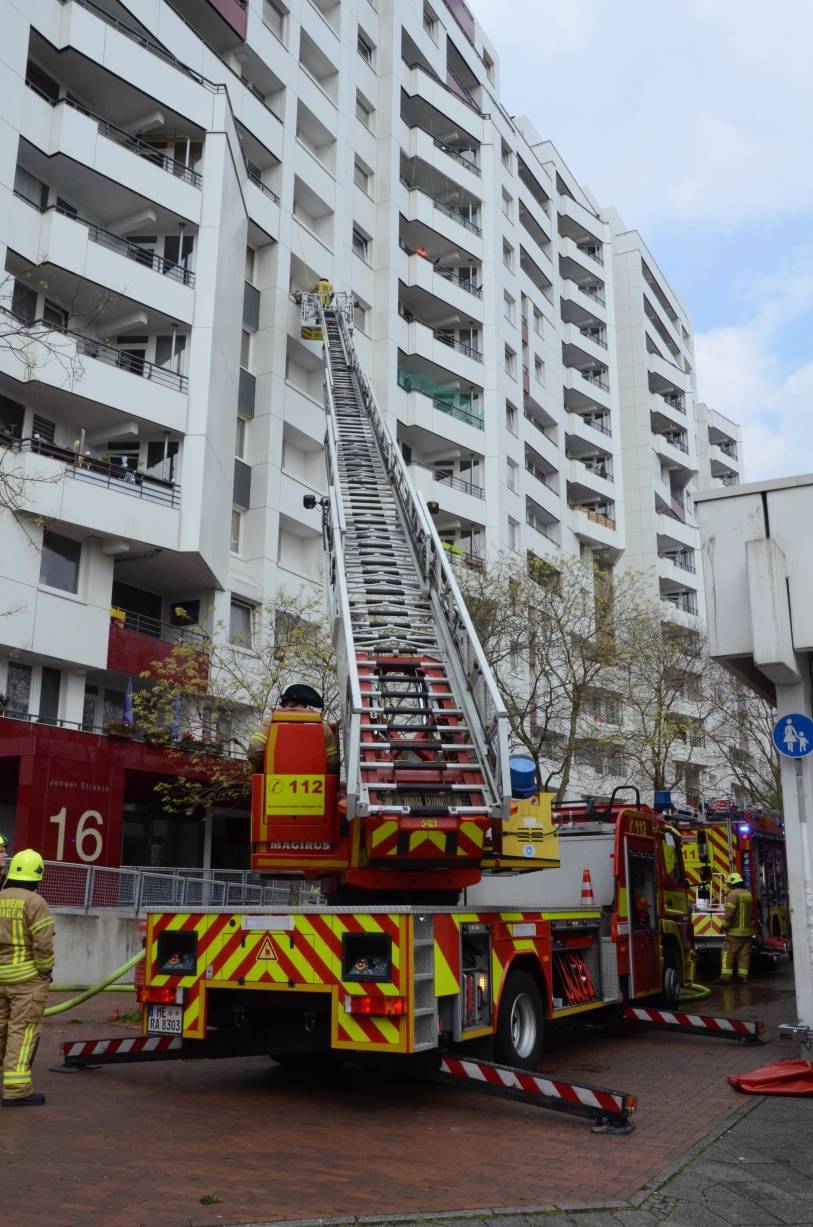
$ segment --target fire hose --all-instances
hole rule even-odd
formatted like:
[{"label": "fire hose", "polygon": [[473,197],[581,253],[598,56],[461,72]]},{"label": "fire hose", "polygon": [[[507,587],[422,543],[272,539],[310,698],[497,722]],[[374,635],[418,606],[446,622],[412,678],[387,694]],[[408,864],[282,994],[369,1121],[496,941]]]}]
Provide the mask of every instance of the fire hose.
[{"label": "fire hose", "polygon": [[[117,980],[144,958],[145,951],[142,949],[123,964],[97,983],[84,989],[75,997],[47,1008],[44,1012],[45,1016],[52,1016],[78,1006],[100,992],[107,990],[118,991],[135,992],[133,985],[113,985]],[[51,991],[68,990],[79,986],[52,986]]]},{"label": "fire hose", "polygon": [[701,984],[690,982],[682,986],[679,999],[682,1002],[688,1002],[702,1000],[710,996],[712,992],[710,988]]}]

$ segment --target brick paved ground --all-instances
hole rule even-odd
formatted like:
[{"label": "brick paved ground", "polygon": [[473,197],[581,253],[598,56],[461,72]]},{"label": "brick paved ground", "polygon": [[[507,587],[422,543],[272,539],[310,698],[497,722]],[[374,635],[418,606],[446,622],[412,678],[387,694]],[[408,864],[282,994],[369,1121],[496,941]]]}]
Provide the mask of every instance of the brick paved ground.
[{"label": "brick paved ground", "polygon": [[[61,1040],[122,1034],[122,1028],[103,1021],[111,1009],[131,999],[107,995],[49,1023],[36,1070],[36,1084],[50,1099],[45,1109],[2,1114],[4,1172],[4,1227],[139,1227],[195,1227],[301,1219],[420,1214],[511,1205],[517,1207],[623,1201],[746,1102],[727,1085],[725,1076],[789,1054],[777,1046],[750,1048],[711,1039],[647,1033],[617,1037],[595,1031],[565,1034],[552,1039],[542,1068],[559,1076],[638,1093],[637,1133],[628,1138],[593,1136],[584,1122],[447,1088],[387,1083],[345,1071],[328,1082],[299,1079],[262,1059],[189,1064],[115,1067],[71,1076],[48,1072]],[[795,1017],[790,972],[752,985],[747,1002],[736,988],[710,1001],[707,1012],[757,1014],[772,1025]],[[24,1204],[16,1210],[9,1189],[25,1189]],[[199,1204],[207,1193],[220,1199],[213,1205]],[[640,1225],[625,1215],[626,1227]]]}]

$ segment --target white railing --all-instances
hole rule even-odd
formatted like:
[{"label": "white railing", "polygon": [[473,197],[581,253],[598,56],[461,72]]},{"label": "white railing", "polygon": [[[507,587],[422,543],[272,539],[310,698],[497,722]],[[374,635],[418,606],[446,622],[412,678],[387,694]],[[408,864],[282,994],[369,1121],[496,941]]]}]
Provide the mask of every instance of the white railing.
[{"label": "white railing", "polygon": [[189,908],[287,905],[293,903],[292,888],[299,888],[298,901],[316,902],[319,894],[308,884],[261,877],[248,871],[193,868],[111,867],[50,861],[46,865],[41,892],[51,909],[92,912],[116,912],[136,915],[165,908]]}]

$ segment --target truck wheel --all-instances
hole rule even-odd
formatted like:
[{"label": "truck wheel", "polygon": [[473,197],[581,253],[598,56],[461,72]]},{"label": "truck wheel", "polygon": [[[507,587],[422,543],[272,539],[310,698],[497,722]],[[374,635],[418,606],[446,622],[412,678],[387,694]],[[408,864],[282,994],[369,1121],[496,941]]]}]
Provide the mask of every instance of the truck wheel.
[{"label": "truck wheel", "polygon": [[536,981],[531,975],[523,971],[510,972],[500,1003],[494,1049],[497,1061],[515,1068],[534,1070],[538,1062],[543,1048],[545,1011],[542,997]]},{"label": "truck wheel", "polygon": [[673,1010],[679,1006],[682,983],[682,976],[676,955],[668,948],[664,957],[663,986],[663,1003]]}]

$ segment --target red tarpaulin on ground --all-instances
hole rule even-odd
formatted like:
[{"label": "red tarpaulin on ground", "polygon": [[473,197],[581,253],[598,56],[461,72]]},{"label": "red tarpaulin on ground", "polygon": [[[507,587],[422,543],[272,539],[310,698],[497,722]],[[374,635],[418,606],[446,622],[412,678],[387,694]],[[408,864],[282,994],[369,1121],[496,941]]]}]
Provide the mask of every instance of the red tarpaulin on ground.
[{"label": "red tarpaulin on ground", "polygon": [[813,1063],[803,1059],[790,1059],[771,1064],[745,1074],[728,1076],[729,1083],[737,1089],[746,1093],[802,1096],[813,1095]]}]

